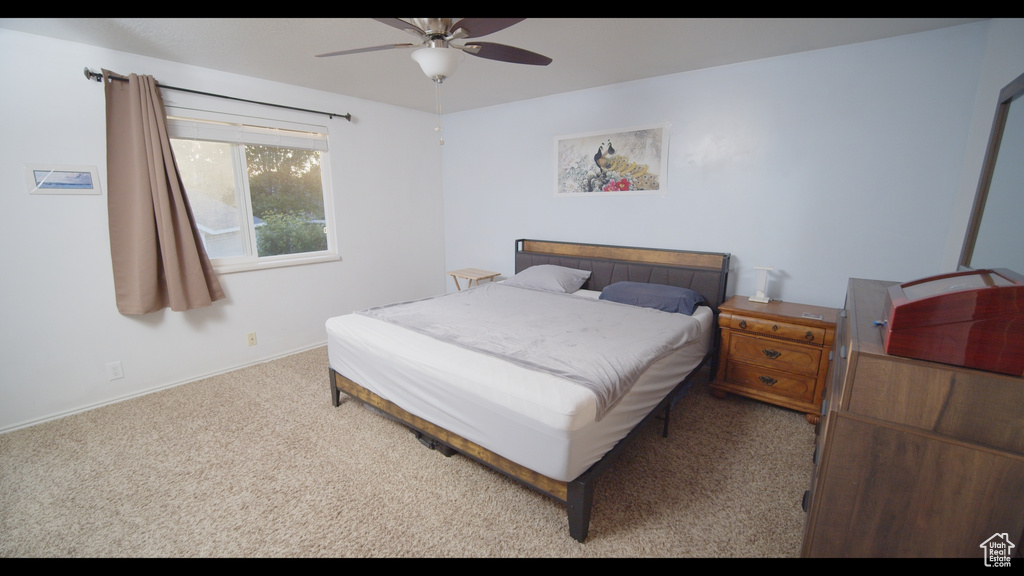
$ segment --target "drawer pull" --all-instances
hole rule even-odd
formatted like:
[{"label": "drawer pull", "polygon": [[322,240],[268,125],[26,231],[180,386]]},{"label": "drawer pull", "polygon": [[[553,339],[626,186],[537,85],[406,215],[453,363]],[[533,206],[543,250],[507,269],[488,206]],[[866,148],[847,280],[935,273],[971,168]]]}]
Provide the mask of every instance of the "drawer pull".
[{"label": "drawer pull", "polygon": [[745,329],[747,328],[747,324],[745,320],[741,320],[739,324],[739,326],[741,329]]},{"label": "drawer pull", "polygon": [[768,376],[759,376],[759,380],[763,383],[769,386],[771,386],[778,382],[778,380]]},{"label": "drawer pull", "polygon": [[773,349],[763,349],[762,351],[764,355],[770,359],[777,359],[782,353]]},{"label": "drawer pull", "polygon": [[773,325],[772,327],[772,331],[775,332],[777,332],[779,328],[778,329],[778,325]]},{"label": "drawer pull", "polygon": [[813,341],[814,339],[814,334],[810,331],[808,330],[805,334],[805,339],[808,341]]}]

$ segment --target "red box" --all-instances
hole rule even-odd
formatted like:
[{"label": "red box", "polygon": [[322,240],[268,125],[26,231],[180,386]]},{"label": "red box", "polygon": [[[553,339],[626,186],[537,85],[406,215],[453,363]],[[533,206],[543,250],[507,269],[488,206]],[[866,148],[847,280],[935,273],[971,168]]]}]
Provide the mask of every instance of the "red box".
[{"label": "red box", "polygon": [[887,354],[949,364],[1024,377],[1024,277],[1006,268],[968,271],[934,276],[888,287],[885,304],[886,322],[883,332],[883,343]]}]

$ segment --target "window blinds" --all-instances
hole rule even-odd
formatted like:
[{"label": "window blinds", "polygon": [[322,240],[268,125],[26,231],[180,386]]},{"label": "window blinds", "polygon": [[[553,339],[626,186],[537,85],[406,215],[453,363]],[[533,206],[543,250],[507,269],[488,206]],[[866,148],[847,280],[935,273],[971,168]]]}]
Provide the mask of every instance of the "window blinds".
[{"label": "window blinds", "polygon": [[168,116],[167,123],[170,138],[174,138],[272,146],[287,148],[321,151],[328,151],[328,134],[289,128],[261,126],[246,123]]}]

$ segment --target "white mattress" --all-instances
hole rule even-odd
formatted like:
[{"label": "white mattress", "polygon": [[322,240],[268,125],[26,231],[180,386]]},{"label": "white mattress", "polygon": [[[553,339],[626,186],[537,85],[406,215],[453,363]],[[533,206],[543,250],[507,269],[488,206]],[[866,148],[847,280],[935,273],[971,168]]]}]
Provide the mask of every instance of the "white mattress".
[{"label": "white mattress", "polygon": [[[568,380],[517,365],[501,359],[447,343],[391,323],[356,314],[333,317],[326,322],[330,366],[349,379],[414,414],[525,467],[556,480],[569,481],[579,476],[617,443],[690,372],[701,362],[711,345],[714,328],[712,311],[702,306],[692,316],[701,324],[700,337],[649,367],[619,404],[600,421],[596,421],[597,403],[592,391]],[[576,295],[598,296],[598,292],[578,291]]]}]

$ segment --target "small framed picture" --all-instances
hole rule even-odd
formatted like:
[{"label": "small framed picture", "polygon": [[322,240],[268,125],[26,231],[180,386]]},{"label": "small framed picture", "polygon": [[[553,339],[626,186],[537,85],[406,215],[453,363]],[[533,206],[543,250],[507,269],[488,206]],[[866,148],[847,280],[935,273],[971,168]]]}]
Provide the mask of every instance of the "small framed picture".
[{"label": "small framed picture", "polygon": [[101,194],[100,183],[97,168],[93,166],[72,165],[30,164],[24,164],[25,174],[30,194]]}]

